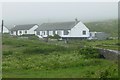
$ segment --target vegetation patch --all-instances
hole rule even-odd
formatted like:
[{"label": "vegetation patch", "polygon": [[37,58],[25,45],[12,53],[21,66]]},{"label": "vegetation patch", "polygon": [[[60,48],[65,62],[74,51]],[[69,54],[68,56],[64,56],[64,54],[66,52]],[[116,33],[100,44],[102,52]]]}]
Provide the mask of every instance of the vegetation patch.
[{"label": "vegetation patch", "polygon": [[[3,78],[34,78],[32,77],[39,78],[60,78],[58,77],[65,78],[109,78],[113,78],[118,76],[118,62],[110,61],[103,59],[99,58],[99,54],[97,50],[91,47],[87,47],[90,46],[95,46],[102,43],[103,44],[109,45],[110,44],[116,44],[116,41],[114,40],[102,41],[86,41],[88,40],[81,41],[71,41],[70,43],[66,44],[62,44],[58,41],[57,41],[53,43],[48,42],[44,42],[40,40],[22,39],[16,37],[8,36],[7,37],[3,37],[3,59],[2,66],[3,74]],[[82,42],[84,43],[86,44],[82,44]],[[48,54],[46,55],[43,54]]]},{"label": "vegetation patch", "polygon": [[3,55],[12,55],[14,52],[10,50],[8,51],[3,51]]},{"label": "vegetation patch", "polygon": [[90,47],[83,47],[85,48],[80,48],[79,52],[81,55],[85,55],[85,58],[100,58],[100,55],[98,49],[97,49]]}]

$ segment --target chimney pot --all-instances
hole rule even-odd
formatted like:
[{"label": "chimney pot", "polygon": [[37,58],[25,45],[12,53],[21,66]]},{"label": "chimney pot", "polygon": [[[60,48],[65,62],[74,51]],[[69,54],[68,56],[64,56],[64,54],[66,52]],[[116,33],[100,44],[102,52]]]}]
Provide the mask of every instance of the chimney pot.
[{"label": "chimney pot", "polygon": [[79,22],[77,18],[75,18],[75,24],[77,24]]}]

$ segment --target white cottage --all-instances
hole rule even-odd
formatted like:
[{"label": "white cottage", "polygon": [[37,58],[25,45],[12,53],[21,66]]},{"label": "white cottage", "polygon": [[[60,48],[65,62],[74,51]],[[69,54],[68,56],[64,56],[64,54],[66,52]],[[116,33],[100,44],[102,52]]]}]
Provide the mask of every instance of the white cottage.
[{"label": "white cottage", "polygon": [[34,31],[34,30],[38,28],[38,25],[36,24],[26,24],[24,25],[15,25],[15,27],[11,29],[10,34],[12,35],[21,36],[19,35],[31,34],[29,35],[34,34],[35,34]]},{"label": "white cottage", "polygon": [[[9,29],[5,26],[3,26],[3,33],[9,33]],[[0,26],[0,34],[1,32],[2,26],[1,28]]]},{"label": "white cottage", "polygon": [[76,21],[78,20],[74,21],[68,22],[63,22],[49,23],[45,23],[41,24],[35,31],[37,32],[35,32],[37,36],[41,38],[49,36],[49,35],[52,36],[55,34],[57,34],[62,38],[88,38],[89,36],[89,29],[80,21]]}]

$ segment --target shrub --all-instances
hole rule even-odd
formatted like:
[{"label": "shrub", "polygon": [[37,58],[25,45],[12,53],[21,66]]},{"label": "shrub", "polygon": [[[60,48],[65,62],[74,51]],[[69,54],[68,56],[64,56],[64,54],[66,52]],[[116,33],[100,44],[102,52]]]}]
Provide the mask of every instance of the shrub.
[{"label": "shrub", "polygon": [[23,37],[25,37],[36,36],[34,34],[24,34],[19,36]]},{"label": "shrub", "polygon": [[85,47],[87,48],[81,48],[79,51],[80,54],[85,55],[85,58],[98,58],[100,55],[97,49],[89,47]]},{"label": "shrub", "polygon": [[120,43],[116,43],[116,45],[120,46]]},{"label": "shrub", "polygon": [[48,36],[48,38],[53,39],[59,39],[61,37],[59,35],[55,34],[53,35],[55,36]]},{"label": "shrub", "polygon": [[29,37],[28,38],[28,39],[32,40],[36,40],[40,39],[36,36],[31,36]]},{"label": "shrub", "polygon": [[49,34],[48,38],[53,39],[55,37],[50,35]]},{"label": "shrub", "polygon": [[61,37],[59,35],[55,34],[54,37],[55,39],[59,39]]},{"label": "shrub", "polygon": [[13,53],[13,51],[3,51],[3,55],[12,55]]}]

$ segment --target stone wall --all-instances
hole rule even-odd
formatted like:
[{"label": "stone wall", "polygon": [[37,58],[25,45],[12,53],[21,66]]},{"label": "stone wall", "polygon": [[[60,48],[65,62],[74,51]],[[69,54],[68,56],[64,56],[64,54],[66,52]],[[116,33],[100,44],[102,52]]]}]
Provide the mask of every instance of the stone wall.
[{"label": "stone wall", "polygon": [[118,51],[105,49],[98,49],[100,53],[105,59],[114,60],[118,60],[118,55],[120,59],[120,52]]}]

